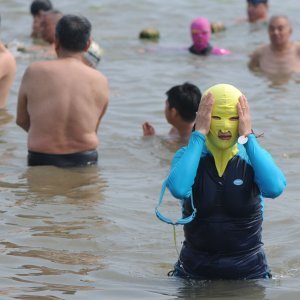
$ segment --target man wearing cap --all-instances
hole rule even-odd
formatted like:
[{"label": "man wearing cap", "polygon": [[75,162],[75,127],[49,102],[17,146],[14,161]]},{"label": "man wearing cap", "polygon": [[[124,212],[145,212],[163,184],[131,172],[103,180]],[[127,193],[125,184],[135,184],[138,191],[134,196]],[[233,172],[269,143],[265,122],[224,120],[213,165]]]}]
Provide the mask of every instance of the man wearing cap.
[{"label": "man wearing cap", "polygon": [[300,72],[300,44],[290,40],[292,32],[292,28],[288,18],[285,16],[272,16],[269,23],[268,28],[270,43],[259,47],[250,55],[250,60],[248,65],[250,69],[255,71],[258,70],[271,75],[288,75],[296,72]]},{"label": "man wearing cap", "polygon": [[82,63],[84,52],[89,48],[91,41],[90,37],[91,29],[91,24],[86,18],[73,15],[66,15],[61,18],[56,27],[55,48],[58,59],[34,62],[27,68],[23,77],[19,91],[16,123],[28,133],[28,166],[45,165],[52,165],[60,167],[69,167],[93,165],[97,163],[98,158],[97,147],[99,143],[97,133],[100,122],[107,109],[109,98],[109,90],[107,78],[100,72]]},{"label": "man wearing cap", "polygon": [[267,21],[268,11],[268,1],[266,0],[247,0],[248,5],[247,7],[248,21],[251,23],[263,21]]}]

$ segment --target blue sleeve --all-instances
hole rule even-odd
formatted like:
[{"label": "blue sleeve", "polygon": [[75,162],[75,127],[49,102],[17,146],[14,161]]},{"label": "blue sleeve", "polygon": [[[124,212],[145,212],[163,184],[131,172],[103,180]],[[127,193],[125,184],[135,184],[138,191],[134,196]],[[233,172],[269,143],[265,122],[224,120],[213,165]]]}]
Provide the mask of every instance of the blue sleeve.
[{"label": "blue sleeve", "polygon": [[283,191],[286,185],[286,180],[284,175],[274,161],[271,155],[264,149],[259,145],[256,138],[254,134],[250,134],[248,137],[248,142],[244,145],[251,164],[254,170],[255,181],[257,184],[261,192],[263,197],[274,198],[280,195]]},{"label": "blue sleeve", "polygon": [[197,171],[202,152],[205,144],[206,137],[202,134],[196,131],[191,134],[191,136],[188,145],[184,147],[177,151],[173,159],[171,167],[170,173],[167,179],[167,186],[171,193],[175,198],[182,199],[188,198],[191,194],[192,188]]}]

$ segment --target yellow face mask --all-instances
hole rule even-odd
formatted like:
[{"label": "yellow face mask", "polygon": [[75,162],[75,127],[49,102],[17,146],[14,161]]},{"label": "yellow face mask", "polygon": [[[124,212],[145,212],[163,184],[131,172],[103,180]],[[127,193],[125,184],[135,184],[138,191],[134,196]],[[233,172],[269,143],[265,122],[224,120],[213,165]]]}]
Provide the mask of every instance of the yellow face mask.
[{"label": "yellow face mask", "polygon": [[218,84],[208,89],[204,94],[211,92],[214,98],[214,103],[212,111],[212,115],[210,131],[207,137],[206,145],[214,157],[215,162],[219,175],[222,176],[230,159],[237,153],[238,123],[239,125],[237,107],[238,100],[242,93],[232,85],[224,84]]}]

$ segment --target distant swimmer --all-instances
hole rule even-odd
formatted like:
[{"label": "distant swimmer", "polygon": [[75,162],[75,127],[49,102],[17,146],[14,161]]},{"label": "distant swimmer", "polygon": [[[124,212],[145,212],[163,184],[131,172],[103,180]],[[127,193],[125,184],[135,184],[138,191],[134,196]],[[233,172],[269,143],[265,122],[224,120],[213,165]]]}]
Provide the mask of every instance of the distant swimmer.
[{"label": "distant swimmer", "polygon": [[41,24],[42,12],[48,11],[54,9],[50,0],[33,0],[30,7],[30,12],[33,18],[32,30],[31,37],[34,38],[41,38]]},{"label": "distant swimmer", "polygon": [[213,47],[210,43],[211,33],[211,25],[209,21],[205,18],[199,17],[192,21],[190,29],[191,29],[191,35],[193,43],[193,44],[189,49],[190,52],[197,55],[211,55],[209,54],[218,55],[225,55],[230,54],[230,51],[226,49],[222,48]]},{"label": "distant swimmer", "polygon": [[269,10],[268,4],[268,0],[247,0],[247,10],[248,20],[250,23],[263,22],[267,22],[268,14],[268,8]]},{"label": "distant swimmer", "polygon": [[109,90],[107,78],[100,72],[82,63],[84,53],[90,46],[91,23],[86,18],[73,15],[65,15],[59,21],[56,28],[55,48],[58,59],[34,62],[27,68],[23,77],[19,91],[16,123],[28,133],[28,166],[45,165],[51,165],[63,167],[83,166],[96,164],[98,159],[97,147],[99,143],[97,132],[101,121],[106,111],[109,100]]},{"label": "distant swimmer", "polygon": [[[189,139],[194,123],[196,117],[196,113],[200,102],[201,96],[201,92],[199,88],[193,84],[187,82],[181,85],[174,86],[166,92],[167,98],[165,102],[165,117],[168,123],[172,125],[172,127],[169,133],[170,137],[176,138],[187,141]],[[142,127],[144,136],[151,136],[155,135],[155,129],[149,122],[145,122]]]},{"label": "distant swimmer", "polygon": [[49,11],[41,13],[40,35],[40,38],[49,44],[54,46],[55,36],[55,32],[56,26],[61,18],[63,17],[63,13],[58,10],[49,10]]},{"label": "distant swimmer", "polygon": [[4,108],[6,105],[7,99],[9,95],[10,90],[14,80],[16,72],[16,63],[15,58],[12,53],[8,50],[0,38],[0,109]]},{"label": "distant swimmer", "polygon": [[249,68],[254,71],[260,71],[272,75],[297,73],[300,72],[300,44],[290,40],[292,32],[292,27],[287,16],[272,16],[269,23],[268,28],[270,43],[259,47],[250,55]]}]

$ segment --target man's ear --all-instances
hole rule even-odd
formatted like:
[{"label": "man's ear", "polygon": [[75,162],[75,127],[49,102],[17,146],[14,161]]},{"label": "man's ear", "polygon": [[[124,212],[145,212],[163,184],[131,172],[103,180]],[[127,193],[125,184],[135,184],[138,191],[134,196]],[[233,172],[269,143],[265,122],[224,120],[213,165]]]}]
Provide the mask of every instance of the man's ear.
[{"label": "man's ear", "polygon": [[89,40],[88,40],[86,45],[84,49],[84,52],[86,52],[89,48],[91,44],[92,41],[90,37]]},{"label": "man's ear", "polygon": [[176,108],[174,107],[172,107],[171,110],[171,114],[174,118],[175,117],[178,115],[178,112]]}]

